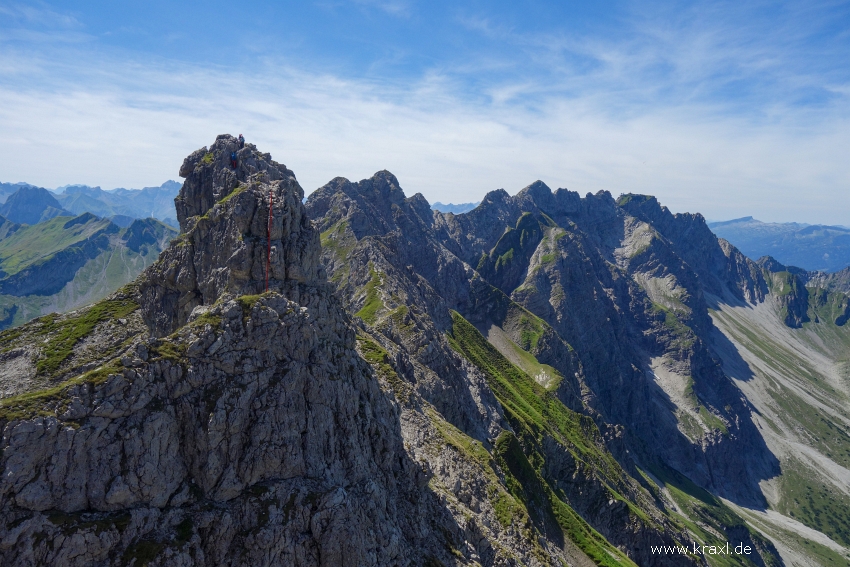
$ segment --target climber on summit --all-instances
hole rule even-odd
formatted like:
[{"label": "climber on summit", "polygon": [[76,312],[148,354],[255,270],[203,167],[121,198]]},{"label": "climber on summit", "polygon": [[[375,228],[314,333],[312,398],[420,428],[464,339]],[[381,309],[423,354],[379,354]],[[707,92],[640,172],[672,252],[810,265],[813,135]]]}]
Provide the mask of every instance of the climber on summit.
[{"label": "climber on summit", "polygon": [[241,149],[244,148],[245,140],[242,134],[240,133],[238,137],[239,148]]},{"label": "climber on summit", "polygon": [[230,158],[232,170],[237,168],[237,154],[234,150],[231,154]]}]

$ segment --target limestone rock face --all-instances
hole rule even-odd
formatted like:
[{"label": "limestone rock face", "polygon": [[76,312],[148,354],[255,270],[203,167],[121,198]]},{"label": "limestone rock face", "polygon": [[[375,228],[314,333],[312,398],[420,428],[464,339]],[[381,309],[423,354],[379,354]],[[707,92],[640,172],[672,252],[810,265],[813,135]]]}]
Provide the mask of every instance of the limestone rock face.
[{"label": "limestone rock face", "polygon": [[[158,335],[168,334],[186,322],[193,309],[200,305],[211,305],[223,294],[255,294],[264,292],[267,256],[270,260],[269,289],[281,291],[297,288],[301,284],[313,286],[325,278],[319,262],[320,245],[301,204],[303,193],[292,172],[259,152],[251,143],[239,150],[235,137],[220,136],[209,149],[203,148],[188,156],[179,170],[186,180],[175,201],[182,233],[178,244],[166,250],[141,283],[142,305],[145,319]],[[230,154],[237,151],[238,165],[234,170],[230,165]]]},{"label": "limestone rock face", "polygon": [[[428,486],[429,468],[404,451],[398,407],[382,392],[376,372],[356,351],[355,328],[325,281],[320,264],[318,235],[304,214],[303,192],[290,171],[246,144],[236,171],[229,165],[234,139],[221,135],[212,147],[193,153],[180,170],[188,178],[178,198],[182,235],[136,283],[86,310],[33,322],[0,339],[18,343],[17,358],[28,357],[26,394],[4,398],[0,407],[0,564],[12,566],[51,565],[246,566],[355,566],[420,565],[426,562],[455,563],[447,538],[462,547],[464,530]],[[264,294],[269,196],[273,196],[270,290]],[[80,338],[68,343],[69,332]]]},{"label": "limestone rock face", "polygon": [[[681,537],[661,520],[654,531],[609,499],[604,484],[613,482],[636,506],[647,506],[633,480],[661,463],[713,491],[742,504],[764,505],[759,482],[777,475],[776,462],[750,419],[748,407],[708,346],[713,327],[708,306],[719,298],[729,302],[763,301],[769,291],[761,269],[711,233],[700,215],[673,215],[651,197],[631,196],[616,201],[608,192],[584,196],[536,182],[512,197],[503,190],[490,192],[476,209],[458,216],[427,210],[420,194],[405,199],[394,176],[380,171],[373,178],[354,183],[338,177],[309,196],[306,207],[321,234],[324,264],[348,312],[362,319],[372,338],[386,350],[400,380],[394,388],[404,416],[417,426],[401,428],[407,444],[421,455],[422,430],[441,428],[443,419],[499,459],[500,448],[512,447],[536,464],[540,477],[521,480],[526,496],[547,485],[594,528],[641,565],[670,565],[675,559],[649,554],[651,543]],[[528,418],[516,419],[516,406],[489,364],[513,365],[542,386],[565,407],[592,419],[586,434],[605,458],[616,458],[623,471],[611,477],[557,435],[534,440],[522,432]],[[448,468],[432,455],[433,485],[474,512],[483,498],[473,489],[475,473],[460,466]],[[541,512],[530,519],[553,549],[567,550],[570,538],[560,538],[557,524]],[[752,530],[737,531],[730,525],[727,537],[758,542],[767,562],[777,553]],[[458,325],[467,321],[486,342],[469,349],[460,344]],[[650,517],[666,517],[663,497],[643,509]],[[506,430],[517,434],[518,444],[506,442]],[[423,404],[431,405],[440,415],[420,411]],[[490,354],[477,359],[475,348]]]},{"label": "limestone rock face", "polygon": [[[69,389],[70,404],[59,416],[7,423],[3,433],[4,474],[0,490],[4,518],[16,527],[4,532],[3,565],[70,565],[115,564],[145,542],[163,549],[156,564],[217,565],[387,565],[404,562],[411,550],[405,540],[411,528],[398,519],[421,498],[416,481],[421,467],[404,457],[392,411],[365,363],[355,354],[353,332],[342,318],[327,317],[335,302],[320,293],[302,296],[297,304],[273,292],[248,307],[234,300],[221,303],[167,341],[140,342],[136,351],[146,353],[147,362],[138,357],[98,389],[85,384]],[[170,349],[186,350],[178,361],[163,354]]]}]

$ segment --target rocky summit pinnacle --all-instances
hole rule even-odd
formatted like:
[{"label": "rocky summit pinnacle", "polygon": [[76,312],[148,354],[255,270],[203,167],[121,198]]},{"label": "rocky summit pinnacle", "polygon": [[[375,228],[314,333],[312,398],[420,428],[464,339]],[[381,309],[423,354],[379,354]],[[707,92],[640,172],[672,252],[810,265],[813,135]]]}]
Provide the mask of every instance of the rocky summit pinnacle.
[{"label": "rocky summit pinnacle", "polygon": [[[186,322],[194,307],[214,304],[225,292],[231,295],[256,294],[264,290],[267,255],[270,262],[269,288],[281,292],[295,288],[300,284],[316,285],[325,278],[319,261],[320,242],[301,205],[303,191],[292,172],[248,143],[241,150],[235,137],[220,135],[211,147],[199,149],[184,160],[179,174],[186,179],[175,201],[181,234],[178,244],[165,251],[140,285],[144,318],[160,334],[168,334]],[[237,167],[230,167],[230,157],[234,151],[237,156]]]},{"label": "rocky summit pinnacle", "polygon": [[[428,471],[404,452],[396,409],[382,392],[373,369],[355,350],[355,328],[329,290],[319,263],[319,237],[305,216],[301,190],[292,172],[248,144],[238,153],[238,167],[229,166],[236,139],[220,135],[213,145],[189,155],[179,172],[186,178],[177,200],[182,235],[137,281],[97,304],[65,315],[42,318],[0,336],[0,377],[15,371],[16,381],[0,402],[0,470],[0,565],[120,565],[369,566],[421,564],[429,560],[452,563],[442,534],[460,530],[439,499],[427,489]],[[270,291],[263,293],[270,193],[273,200]]]}]

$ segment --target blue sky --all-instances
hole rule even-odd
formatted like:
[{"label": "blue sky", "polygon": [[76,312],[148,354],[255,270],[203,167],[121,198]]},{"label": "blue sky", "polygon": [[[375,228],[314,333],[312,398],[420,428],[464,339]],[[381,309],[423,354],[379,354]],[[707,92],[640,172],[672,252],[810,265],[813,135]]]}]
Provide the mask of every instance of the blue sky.
[{"label": "blue sky", "polygon": [[472,202],[496,187],[515,192],[537,179],[584,193],[598,191],[651,193],[675,211],[698,211],[715,220],[751,214],[763,220],[850,224],[850,2],[417,2],[410,0],[227,3],[210,0],[203,2],[0,2],[0,130],[3,140],[0,181],[25,181],[48,187],[72,183],[140,188],[174,178],[184,156],[225,132],[242,134],[294,170],[307,193],[338,175],[358,180],[384,168],[396,174],[408,195],[421,191],[430,201]]}]

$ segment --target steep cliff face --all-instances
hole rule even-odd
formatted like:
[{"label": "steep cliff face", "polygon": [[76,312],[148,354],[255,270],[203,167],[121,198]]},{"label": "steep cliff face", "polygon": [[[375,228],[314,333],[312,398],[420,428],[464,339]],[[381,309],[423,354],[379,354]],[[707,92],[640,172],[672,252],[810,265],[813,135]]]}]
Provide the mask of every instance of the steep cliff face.
[{"label": "steep cliff face", "polygon": [[[606,193],[585,198],[563,190],[553,193],[539,181],[512,198],[502,190],[488,194],[477,209],[459,216],[430,212],[420,194],[406,199],[393,175],[383,171],[357,184],[337,178],[308,197],[307,208],[322,234],[324,262],[348,311],[359,317],[390,356],[399,379],[396,394],[406,414],[417,415],[423,403],[431,404],[440,415],[425,414],[434,424],[444,419],[498,458],[510,446],[532,464],[516,496],[525,503],[547,486],[586,521],[641,564],[671,564],[671,557],[651,556],[648,542],[685,537],[669,525],[651,535],[636,509],[651,517],[679,518],[663,504],[670,470],[681,470],[704,486],[739,501],[762,502],[758,481],[775,475],[775,462],[753,427],[741,397],[702,341],[712,327],[698,274],[681,257],[709,252],[716,261],[704,271],[714,279],[714,290],[738,299],[764,292],[759,270],[704,230],[715,244],[695,242],[685,253],[646,220],[629,214]],[[582,453],[568,437],[546,431],[551,415],[542,409],[532,418],[521,407],[555,403],[563,415],[591,415],[585,433],[598,457]],[[606,482],[636,508],[607,512],[595,495]],[[434,483],[459,500],[464,492],[436,466]],[[556,532],[543,513],[531,522],[552,542]],[[666,231],[683,231],[679,224],[702,222],[700,218],[664,219]],[[724,532],[719,505],[699,517],[715,519],[714,529]],[[677,407],[653,373],[663,374],[670,391],[681,388]],[[403,429],[407,443],[415,447],[423,418],[414,429]],[[614,473],[597,464],[614,454],[619,462]],[[665,479],[645,480],[638,467],[652,469]],[[762,540],[748,529],[734,536],[730,528],[725,536]],[[775,551],[763,543],[764,561],[773,561]],[[646,488],[656,496],[653,503],[640,498]],[[515,445],[504,438],[504,430],[517,437]],[[627,471],[645,483],[642,489]],[[529,397],[515,395],[525,387]]]},{"label": "steep cliff face", "polygon": [[[188,178],[179,197],[183,235],[138,281],[94,306],[61,316],[44,317],[0,336],[0,370],[6,388],[1,402],[0,561],[5,565],[389,565],[466,563],[473,558],[455,559],[453,548],[466,551],[464,529],[428,487],[429,469],[406,454],[399,430],[399,411],[380,389],[381,377],[355,350],[355,330],[324,281],[319,264],[319,237],[304,216],[302,191],[289,171],[249,145],[240,152],[240,166],[234,172],[224,161],[237,141],[221,135],[213,146],[190,155],[180,172]],[[271,274],[268,293],[263,291],[269,194],[273,195]]]},{"label": "steep cliff face", "polygon": [[[269,154],[261,154],[250,143],[240,150],[235,139],[220,137],[212,147],[198,150],[185,159],[179,174],[187,178],[175,202],[182,235],[180,242],[166,251],[140,284],[144,318],[159,335],[168,334],[186,322],[194,307],[213,304],[223,294],[255,294],[263,291],[268,248],[269,206],[273,206],[271,229],[271,255],[270,288],[295,291],[299,285],[312,285],[324,278],[319,262],[319,243],[312,231],[301,204],[303,192],[291,171],[271,160]],[[230,154],[238,150],[238,167],[230,168]]]}]

